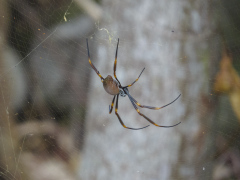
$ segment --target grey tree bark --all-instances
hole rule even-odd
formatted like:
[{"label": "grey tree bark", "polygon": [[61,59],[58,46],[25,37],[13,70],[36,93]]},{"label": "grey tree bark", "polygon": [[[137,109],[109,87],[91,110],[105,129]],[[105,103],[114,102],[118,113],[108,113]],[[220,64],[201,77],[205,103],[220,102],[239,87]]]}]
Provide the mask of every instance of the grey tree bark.
[{"label": "grey tree bark", "polygon": [[[114,113],[108,115],[108,107],[113,97],[104,92],[100,79],[92,69],[91,86],[89,90],[89,99],[85,145],[81,160],[81,168],[79,172],[81,179],[112,179],[116,180],[129,179],[211,179],[211,162],[210,157],[213,149],[211,141],[212,136],[211,125],[214,115],[214,104],[210,102],[211,83],[207,79],[213,77],[215,70],[211,68],[216,66],[213,53],[217,44],[214,32],[214,25],[210,15],[211,9],[211,1],[189,0],[132,1],[124,0],[120,1],[104,0],[103,4],[105,15],[97,31],[97,35],[89,43],[93,62],[104,78],[109,74],[113,75],[113,68],[114,56],[117,38],[120,38],[117,75],[123,85],[130,84],[139,74],[144,66],[146,69],[137,83],[129,89],[131,94],[141,103],[146,105],[161,106],[171,101],[181,93],[181,98],[170,106],[158,111],[139,109],[146,115],[158,124],[165,125],[172,125],[181,121],[179,126],[172,128],[160,128],[153,125],[145,129],[137,131],[123,129]],[[143,118],[138,115],[127,98],[120,98],[119,113],[126,125],[133,127],[140,127],[150,124]],[[92,46],[96,42],[97,52]]]}]

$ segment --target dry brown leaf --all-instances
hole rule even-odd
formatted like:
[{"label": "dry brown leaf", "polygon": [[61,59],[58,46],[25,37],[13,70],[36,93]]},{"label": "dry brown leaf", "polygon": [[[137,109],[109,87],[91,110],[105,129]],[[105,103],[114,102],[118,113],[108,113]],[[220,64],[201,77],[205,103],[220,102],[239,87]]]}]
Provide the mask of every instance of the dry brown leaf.
[{"label": "dry brown leaf", "polygon": [[214,89],[215,93],[222,94],[226,94],[229,96],[232,107],[239,121],[240,121],[240,78],[237,72],[234,68],[232,64],[232,57],[227,54],[226,50],[224,50],[223,53],[222,59],[220,63],[220,69],[217,75],[216,76],[216,80],[214,84]]}]

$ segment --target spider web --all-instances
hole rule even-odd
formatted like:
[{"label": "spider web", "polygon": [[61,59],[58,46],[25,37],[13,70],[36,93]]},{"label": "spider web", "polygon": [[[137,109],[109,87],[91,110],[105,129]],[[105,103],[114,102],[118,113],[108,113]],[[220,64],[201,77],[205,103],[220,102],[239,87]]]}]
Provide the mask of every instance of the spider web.
[{"label": "spider web", "polygon": [[[33,1],[29,0],[13,1],[8,2],[10,6],[5,6],[8,10],[2,15],[6,36],[6,42],[2,46],[3,51],[4,67],[0,74],[3,85],[0,92],[5,104],[2,105],[2,117],[6,117],[1,126],[0,132],[1,158],[0,166],[2,179],[42,179],[46,178],[59,179],[76,179],[77,174],[85,173],[80,168],[84,155],[83,151],[85,143],[88,139],[86,126],[88,117],[94,116],[97,124],[99,118],[108,114],[108,105],[112,100],[112,96],[108,96],[102,87],[102,83],[87,61],[86,38],[90,39],[89,44],[91,59],[104,78],[112,73],[112,68],[114,60],[117,39],[119,35],[134,32],[138,33],[138,27],[134,25],[126,27],[103,26],[99,15],[111,22],[111,17],[105,17],[98,2],[90,2],[82,0],[68,1]],[[215,124],[211,131],[215,136],[217,144],[211,160],[204,162],[200,165],[203,172],[198,176],[213,179],[219,177],[230,176],[240,178],[239,174],[234,171],[239,169],[240,156],[238,151],[239,145],[239,122],[232,108],[228,95],[219,98]],[[168,83],[166,75],[172,75],[177,67],[177,61],[169,54],[171,61],[161,61],[157,70],[146,68],[141,76],[147,76],[150,71],[159,71],[163,74],[155,78],[150,78],[147,84],[141,84],[141,79],[129,90],[133,97],[141,103],[156,106],[160,104],[166,104],[177,97],[180,91],[177,87],[178,83],[176,79]],[[239,71],[240,65],[238,60],[239,48],[239,15],[238,11],[240,4],[235,1],[219,1],[212,5],[211,14],[217,19],[221,19],[219,26],[222,32],[214,31],[216,35],[221,34],[224,40],[217,43],[215,48],[209,50],[212,54],[225,43],[233,59],[234,68]],[[128,59],[129,48],[138,59],[159,59],[150,53],[152,49],[164,49],[168,48],[164,43],[154,42],[145,42],[149,48],[144,50],[144,54],[138,52],[144,40],[140,39],[138,45],[126,37],[121,36],[119,45],[117,75],[123,86],[129,84],[136,79],[146,63],[137,63],[129,59],[127,63],[122,63],[121,60]],[[142,125],[130,120],[135,111],[128,98],[120,98],[119,103],[119,113],[129,127],[134,127]],[[164,99],[152,96],[151,92],[159,89],[156,79],[168,85],[170,90]],[[115,128],[120,128],[124,131],[113,112],[111,121],[105,120],[101,125],[107,132],[114,133],[115,129],[108,128],[112,122],[116,124]],[[139,165],[139,170],[135,174],[136,179],[143,177],[152,177]],[[142,132],[136,132],[133,136],[137,141],[142,138],[149,138],[154,135],[150,131],[148,136],[144,137]],[[152,117],[159,117],[159,112],[142,109],[140,110]],[[164,109],[163,115],[171,114],[179,106],[172,106]],[[188,126],[190,135],[195,133],[194,122],[185,125],[183,121],[181,126]],[[180,100],[192,104],[197,103],[196,98],[187,99],[182,96]],[[95,113],[89,115],[88,109],[90,105],[97,106]],[[209,39],[208,32],[203,32],[201,38],[205,40]],[[208,78],[205,83],[213,84],[216,77]],[[212,171],[208,171],[207,175],[203,176],[205,170],[213,163]],[[212,97],[217,95],[213,92],[204,101],[213,101]],[[116,10],[114,5],[118,2],[113,1],[109,13]],[[167,118],[163,122],[170,125],[176,123]],[[165,131],[159,135],[164,138],[168,137],[169,132]],[[210,129],[211,123],[203,122],[202,126]],[[199,112],[203,114],[208,111],[202,106]],[[145,15],[140,13],[130,18],[134,19]],[[171,34],[177,34],[177,29],[172,28]],[[114,137],[108,137],[106,141],[114,141]],[[108,151],[115,151],[117,147],[110,147]],[[172,65],[175,69],[170,70],[165,67]],[[169,173],[167,167],[163,167],[165,174]],[[106,45],[108,50],[101,48],[102,43]],[[94,102],[89,100],[91,95],[95,97]],[[107,54],[110,59],[100,59]],[[191,72],[198,68],[189,66]],[[123,143],[119,143],[119,148],[125,148]],[[225,169],[226,174],[221,174],[221,168]],[[116,167],[118,167],[118,160],[114,160]],[[94,89],[97,95],[90,94]],[[103,100],[109,102],[105,107]],[[192,38],[191,32],[185,32]],[[220,53],[214,56],[221,58]],[[143,96],[147,98],[142,102]],[[10,85],[5,85],[6,80]],[[206,144],[206,149],[211,147]],[[152,26],[146,22],[146,26]],[[187,82],[182,86],[188,86]],[[133,112],[127,112],[130,108]],[[130,159],[123,159],[124,162]],[[145,93],[140,93],[139,89]],[[178,152],[175,148],[173,152]]]}]

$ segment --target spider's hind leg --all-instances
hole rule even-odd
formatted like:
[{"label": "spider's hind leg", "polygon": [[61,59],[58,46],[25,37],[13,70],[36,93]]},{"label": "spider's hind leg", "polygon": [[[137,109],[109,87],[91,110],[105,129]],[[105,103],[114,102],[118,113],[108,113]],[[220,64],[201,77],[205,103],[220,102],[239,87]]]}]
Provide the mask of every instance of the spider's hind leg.
[{"label": "spider's hind leg", "polygon": [[118,45],[119,45],[119,37],[118,39],[116,51],[114,65],[114,69],[113,67],[114,72],[114,76],[115,78],[118,82],[121,87],[121,84],[116,75],[117,61]]},{"label": "spider's hind leg", "polygon": [[88,59],[89,63],[93,69],[101,79],[102,83],[104,79],[100,73],[97,69],[93,64],[90,59],[90,55],[88,43],[88,39],[86,39],[87,47],[88,55]]}]

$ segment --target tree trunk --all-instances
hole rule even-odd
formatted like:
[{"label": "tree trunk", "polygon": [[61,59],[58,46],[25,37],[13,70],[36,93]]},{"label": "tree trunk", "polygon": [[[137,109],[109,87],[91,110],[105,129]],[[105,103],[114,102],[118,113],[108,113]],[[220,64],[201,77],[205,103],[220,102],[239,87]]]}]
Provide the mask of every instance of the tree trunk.
[{"label": "tree trunk", "polygon": [[[89,41],[90,53],[93,62],[104,78],[109,74],[113,76],[114,55],[118,36],[120,40],[118,56],[117,76],[123,86],[132,83],[138,76],[142,69],[146,68],[139,80],[134,86],[129,88],[130,93],[140,104],[156,106],[161,106],[173,101],[181,92],[182,96],[178,100],[166,108],[159,110],[140,109],[141,112],[160,125],[172,125],[181,121],[181,125],[171,128],[162,128],[152,125],[146,129],[135,131],[126,129],[122,127],[114,113],[108,115],[108,107],[113,97],[104,91],[100,79],[92,69],[91,84],[89,91],[89,102],[87,116],[87,124],[85,146],[82,157],[80,175],[81,179],[112,179],[116,180],[129,179],[211,179],[211,162],[208,158],[212,152],[205,149],[213,149],[212,145],[208,143],[212,136],[210,127],[214,113],[214,105],[209,103],[211,87],[208,79],[213,77],[215,70],[209,68],[217,66],[211,53],[215,53],[213,48],[216,44],[212,31],[214,28],[210,18],[211,1],[191,0],[131,1],[124,0],[120,1],[104,0],[103,4],[105,15],[96,37]],[[142,127],[150,123],[139,115],[131,105],[128,98],[119,98],[119,113],[126,125],[132,127]],[[97,44],[98,52],[94,48],[93,43]]]}]

